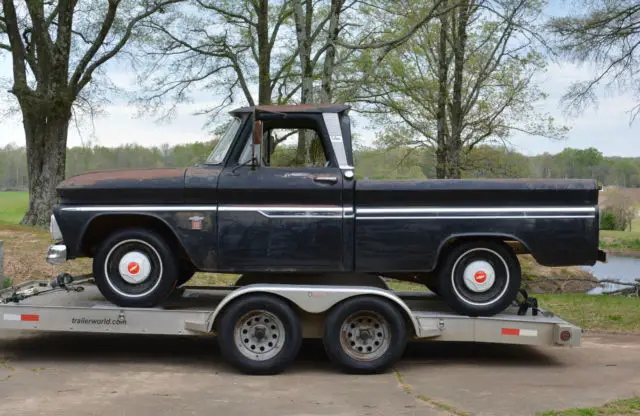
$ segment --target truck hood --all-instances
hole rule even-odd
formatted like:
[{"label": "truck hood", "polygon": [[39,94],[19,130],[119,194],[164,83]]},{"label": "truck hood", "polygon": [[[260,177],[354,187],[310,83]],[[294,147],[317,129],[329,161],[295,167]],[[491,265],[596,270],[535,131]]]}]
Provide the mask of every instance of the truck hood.
[{"label": "truck hood", "polygon": [[183,198],[186,168],[163,168],[159,169],[141,169],[109,170],[89,172],[72,177],[60,183],[57,189],[62,204],[104,203],[115,204],[177,203],[183,202]]}]

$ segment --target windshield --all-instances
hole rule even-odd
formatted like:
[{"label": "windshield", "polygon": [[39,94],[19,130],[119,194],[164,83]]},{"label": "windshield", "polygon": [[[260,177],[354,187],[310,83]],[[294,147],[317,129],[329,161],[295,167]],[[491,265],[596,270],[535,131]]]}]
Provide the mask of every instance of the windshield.
[{"label": "windshield", "polygon": [[226,130],[219,140],[215,148],[206,160],[206,164],[210,164],[214,165],[221,164],[226,156],[239,128],[241,124],[241,120],[238,118],[233,118],[229,124]]}]

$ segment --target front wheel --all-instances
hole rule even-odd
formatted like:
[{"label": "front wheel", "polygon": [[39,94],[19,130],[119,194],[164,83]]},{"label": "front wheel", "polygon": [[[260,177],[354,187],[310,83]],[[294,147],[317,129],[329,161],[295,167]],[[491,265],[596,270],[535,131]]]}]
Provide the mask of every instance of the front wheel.
[{"label": "front wheel", "polygon": [[461,314],[472,316],[490,316],[501,312],[513,303],[516,297],[521,283],[521,269],[517,258],[509,247],[499,242],[491,241],[476,241],[462,244],[452,249],[439,269],[439,290],[441,296],[453,310]]},{"label": "front wheel", "polygon": [[166,299],[174,289],[179,270],[179,266],[171,248],[159,235],[146,229],[136,228],[118,231],[109,236],[99,247],[93,261],[93,272],[96,284],[105,298],[117,305],[125,307],[154,307]]}]

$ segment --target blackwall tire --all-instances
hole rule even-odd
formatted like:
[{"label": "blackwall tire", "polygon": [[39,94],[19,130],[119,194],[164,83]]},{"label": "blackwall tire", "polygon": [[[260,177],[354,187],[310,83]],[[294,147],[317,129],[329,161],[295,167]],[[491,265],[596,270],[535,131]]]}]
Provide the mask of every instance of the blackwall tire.
[{"label": "blackwall tire", "polygon": [[180,269],[179,274],[177,280],[177,286],[181,286],[188,282],[192,278],[196,271],[195,267],[189,262],[183,260],[180,264]]},{"label": "blackwall tire", "polygon": [[338,365],[344,372],[358,374],[368,374],[384,372],[390,368],[402,355],[405,349],[407,341],[406,323],[404,317],[397,307],[387,300],[373,296],[358,296],[344,301],[333,307],[327,315],[325,322],[323,343],[327,354],[331,361]]},{"label": "blackwall tire", "polygon": [[510,248],[501,242],[489,241],[476,241],[461,244],[450,251],[439,269],[439,282],[438,287],[440,295],[455,312],[470,316],[490,316],[500,313],[512,304],[516,297],[521,284],[521,269],[517,257]]},{"label": "blackwall tire", "polygon": [[116,305],[126,307],[153,307],[163,302],[171,293],[175,287],[179,269],[178,261],[174,256],[171,248],[164,239],[157,234],[145,229],[135,228],[118,231],[110,235],[99,247],[93,261],[93,273],[97,286],[105,298]]},{"label": "blackwall tire", "polygon": [[266,375],[281,373],[297,356],[302,342],[302,329],[300,321],[296,313],[287,302],[273,295],[261,294],[250,294],[235,300],[223,310],[217,325],[218,340],[221,352],[226,361],[245,374]]},{"label": "blackwall tire", "polygon": [[439,279],[438,275],[432,274],[430,274],[430,275],[424,278],[423,279],[423,284],[427,287],[429,291],[436,295],[440,295],[439,283]]}]

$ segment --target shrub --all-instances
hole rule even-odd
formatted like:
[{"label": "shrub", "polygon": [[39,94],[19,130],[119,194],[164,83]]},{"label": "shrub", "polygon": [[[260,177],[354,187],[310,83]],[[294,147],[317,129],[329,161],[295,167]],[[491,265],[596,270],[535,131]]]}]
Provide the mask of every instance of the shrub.
[{"label": "shrub", "polygon": [[607,209],[601,213],[600,229],[603,230],[615,230],[616,228],[616,220],[615,215],[611,210]]}]

